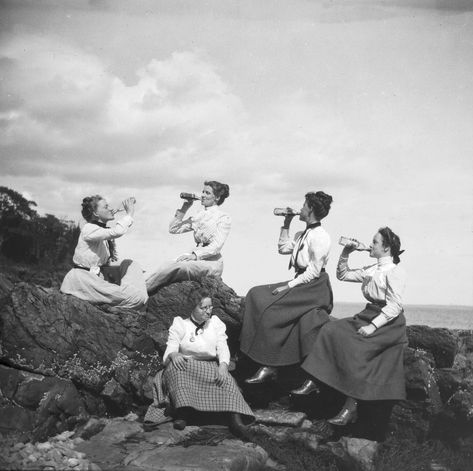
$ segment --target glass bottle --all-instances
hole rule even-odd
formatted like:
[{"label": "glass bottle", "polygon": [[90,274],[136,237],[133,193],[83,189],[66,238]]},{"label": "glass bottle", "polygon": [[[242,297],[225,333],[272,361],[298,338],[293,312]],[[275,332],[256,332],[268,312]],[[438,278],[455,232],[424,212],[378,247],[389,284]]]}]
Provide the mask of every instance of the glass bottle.
[{"label": "glass bottle", "polygon": [[350,238],[343,236],[341,236],[339,240],[339,244],[343,246],[352,245],[354,245],[355,249],[355,250],[362,251],[370,251],[370,247],[354,238]]},{"label": "glass bottle", "polygon": [[196,194],[184,192],[182,192],[180,193],[180,197],[181,199],[192,200],[201,200],[201,197],[196,195]]},{"label": "glass bottle", "polygon": [[292,215],[297,216],[295,215],[300,215],[300,211],[297,211],[291,208],[287,207],[288,208],[275,208],[273,212],[275,216],[283,216]]}]

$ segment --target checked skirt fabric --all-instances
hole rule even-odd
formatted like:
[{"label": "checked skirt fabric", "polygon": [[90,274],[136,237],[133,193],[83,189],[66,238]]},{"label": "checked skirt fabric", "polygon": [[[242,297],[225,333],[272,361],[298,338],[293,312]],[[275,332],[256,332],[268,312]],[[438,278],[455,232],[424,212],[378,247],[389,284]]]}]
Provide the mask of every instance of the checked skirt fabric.
[{"label": "checked skirt fabric", "polygon": [[214,361],[201,361],[192,359],[187,362],[186,370],[180,371],[171,363],[156,375],[153,385],[153,403],[149,408],[145,416],[144,421],[159,423],[171,420],[170,413],[171,408],[190,407],[200,411],[215,412],[234,412],[253,417],[253,413],[243,397],[233,377],[229,374],[222,386],[216,386],[215,381],[218,370],[218,364]]}]

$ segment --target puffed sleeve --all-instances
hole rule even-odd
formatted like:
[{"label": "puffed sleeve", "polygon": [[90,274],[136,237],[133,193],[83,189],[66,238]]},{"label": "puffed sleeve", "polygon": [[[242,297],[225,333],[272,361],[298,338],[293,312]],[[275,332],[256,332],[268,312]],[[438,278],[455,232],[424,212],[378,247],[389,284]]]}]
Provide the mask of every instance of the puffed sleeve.
[{"label": "puffed sleeve", "polygon": [[342,281],[357,282],[363,282],[365,275],[365,268],[355,269],[350,269],[348,266],[348,256],[342,252],[338,262],[336,274],[337,274],[337,279]]},{"label": "puffed sleeve", "polygon": [[291,239],[289,235],[289,229],[287,228],[281,227],[280,236],[278,242],[278,252],[281,254],[292,254],[295,245],[295,241],[300,236],[301,232],[296,233],[295,239]]},{"label": "puffed sleeve", "polygon": [[403,310],[402,299],[406,283],[406,275],[404,270],[397,266],[395,268],[386,273],[386,304],[379,315],[370,322],[378,328],[386,324],[398,316]]},{"label": "puffed sleeve", "polygon": [[115,223],[114,227],[110,228],[103,228],[95,224],[91,224],[89,223],[85,225],[82,231],[83,239],[88,242],[104,240],[109,240],[113,239],[118,238],[125,234],[133,223],[133,219],[130,215],[126,215]]},{"label": "puffed sleeve", "polygon": [[185,327],[183,319],[177,315],[174,319],[172,324],[169,329],[168,335],[167,346],[163,358],[163,364],[167,365],[170,354],[174,352],[179,352],[180,343],[184,337],[185,333]]},{"label": "puffed sleeve", "polygon": [[226,326],[219,318],[215,318],[216,341],[216,347],[217,357],[219,361],[219,364],[224,363],[229,364],[230,360],[230,353],[227,342]]},{"label": "puffed sleeve", "polygon": [[230,232],[231,226],[231,218],[227,214],[223,214],[218,218],[215,229],[210,237],[209,244],[204,247],[199,247],[193,250],[193,252],[196,256],[198,261],[199,260],[205,259],[219,254]]},{"label": "puffed sleeve", "polygon": [[309,261],[305,271],[299,276],[290,281],[287,285],[291,288],[301,284],[308,283],[312,280],[319,277],[324,264],[327,259],[330,248],[330,236],[326,233],[312,232],[314,233],[309,234],[306,241],[308,247]]},{"label": "puffed sleeve", "polygon": [[180,210],[176,210],[175,217],[171,221],[169,227],[169,232],[173,234],[178,234],[193,231],[193,221],[192,216],[184,220],[183,219],[185,212]]}]

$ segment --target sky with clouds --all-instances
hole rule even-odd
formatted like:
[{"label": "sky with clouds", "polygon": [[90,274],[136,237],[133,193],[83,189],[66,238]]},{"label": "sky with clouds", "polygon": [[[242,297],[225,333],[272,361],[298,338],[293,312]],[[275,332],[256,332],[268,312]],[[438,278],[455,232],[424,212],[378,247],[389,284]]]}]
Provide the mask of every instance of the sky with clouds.
[{"label": "sky with clouds", "polygon": [[[180,191],[200,192],[206,178],[229,183],[231,196],[222,207],[233,217],[232,231],[223,251],[225,259],[224,281],[242,295],[253,285],[288,279],[287,258],[276,254],[281,219],[271,215],[274,206],[300,206],[307,191],[325,190],[335,199],[324,225],[334,241],[328,270],[332,278],[336,301],[361,301],[359,286],[335,280],[339,235],[353,236],[368,242],[379,226],[388,225],[400,235],[405,251],[402,262],[408,274],[407,303],[473,305],[472,245],[473,63],[473,6],[469,0],[237,0],[164,0],[0,0],[0,182],[37,201],[39,212],[80,221],[80,202],[85,195],[102,193],[114,207],[126,196],[134,195],[138,201],[134,229],[118,242],[120,255],[137,259],[147,271],[193,247],[192,235],[169,235],[168,222],[179,204]],[[353,265],[369,264],[366,254],[354,254]],[[294,230],[303,228],[300,222],[294,221]]]}]

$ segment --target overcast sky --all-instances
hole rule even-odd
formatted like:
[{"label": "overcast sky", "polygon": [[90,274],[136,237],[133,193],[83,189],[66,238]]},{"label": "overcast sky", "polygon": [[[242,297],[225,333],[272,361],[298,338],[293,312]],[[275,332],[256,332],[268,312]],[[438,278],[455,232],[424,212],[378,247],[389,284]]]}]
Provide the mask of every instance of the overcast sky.
[{"label": "overcast sky", "polygon": [[[362,301],[360,286],[335,280],[339,235],[354,236],[368,243],[379,226],[389,225],[401,238],[405,252],[401,261],[408,274],[407,303],[473,305],[472,244],[473,96],[473,8],[470,0],[361,0],[305,1],[89,0],[0,0],[0,109],[1,183],[38,202],[38,211],[79,221],[82,197],[100,192],[114,206],[131,194],[138,199],[134,229],[118,242],[120,256],[138,260],[147,271],[193,247],[192,235],[169,235],[168,223],[178,205],[180,191],[200,192],[205,179],[215,179],[229,184],[231,196],[222,207],[233,217],[232,232],[224,248],[224,281],[242,295],[253,285],[288,279],[287,258],[276,253],[281,219],[271,215],[274,206],[302,206],[305,192],[323,190],[334,197],[331,213],[323,222],[333,241],[328,270],[333,282],[335,301]],[[371,261],[366,254],[354,254],[352,265],[366,265]],[[303,228],[302,223],[294,221],[294,230]]]}]

